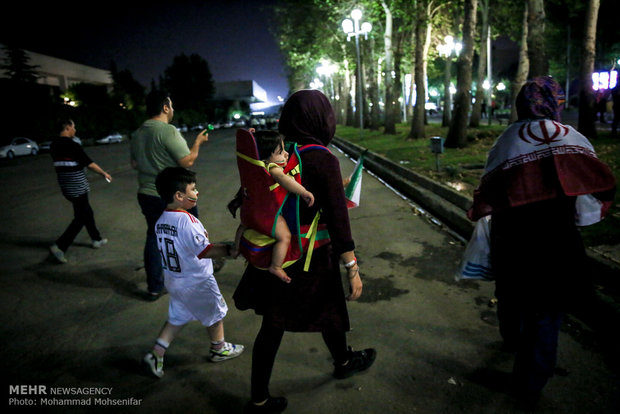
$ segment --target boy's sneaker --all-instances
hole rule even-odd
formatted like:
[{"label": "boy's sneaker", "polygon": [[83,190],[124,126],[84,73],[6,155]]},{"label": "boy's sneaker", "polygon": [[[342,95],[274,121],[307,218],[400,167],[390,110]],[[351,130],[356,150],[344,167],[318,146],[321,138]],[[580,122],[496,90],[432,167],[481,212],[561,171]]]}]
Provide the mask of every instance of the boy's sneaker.
[{"label": "boy's sneaker", "polygon": [[92,240],[92,247],[95,249],[97,249],[108,243],[108,240],[105,238],[100,239],[102,240]]},{"label": "boy's sneaker", "polygon": [[347,378],[359,372],[366,370],[373,364],[376,357],[376,350],[372,348],[369,348],[362,351],[353,351],[351,347],[349,347],[348,354],[349,354],[348,363],[345,365],[334,363],[335,369],[333,375],[334,378],[339,379]]},{"label": "boy's sneaker", "polygon": [[153,352],[148,352],[150,353],[146,354],[143,360],[153,374],[154,375],[159,378],[162,378],[164,374],[163,367],[164,358],[156,356]]},{"label": "boy's sneaker", "polygon": [[55,244],[49,247],[50,252],[52,255],[59,263],[64,264],[68,262],[66,258],[65,257],[64,252]]},{"label": "boy's sneaker", "polygon": [[244,346],[239,344],[234,344],[227,342],[225,342],[222,348],[218,350],[210,349],[210,353],[209,357],[210,361],[215,362],[219,362],[234,358],[239,356],[244,350]]}]

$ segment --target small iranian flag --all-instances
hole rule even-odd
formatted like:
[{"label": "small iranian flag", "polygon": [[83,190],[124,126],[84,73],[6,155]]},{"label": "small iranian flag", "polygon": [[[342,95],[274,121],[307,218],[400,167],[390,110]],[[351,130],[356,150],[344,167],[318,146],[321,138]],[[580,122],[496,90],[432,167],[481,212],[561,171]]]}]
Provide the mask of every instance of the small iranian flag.
[{"label": "small iranian flag", "polygon": [[363,160],[365,152],[360,157],[358,161],[355,169],[350,177],[350,181],[345,190],[345,196],[347,200],[347,204],[348,208],[354,208],[359,206],[360,200],[362,180]]}]

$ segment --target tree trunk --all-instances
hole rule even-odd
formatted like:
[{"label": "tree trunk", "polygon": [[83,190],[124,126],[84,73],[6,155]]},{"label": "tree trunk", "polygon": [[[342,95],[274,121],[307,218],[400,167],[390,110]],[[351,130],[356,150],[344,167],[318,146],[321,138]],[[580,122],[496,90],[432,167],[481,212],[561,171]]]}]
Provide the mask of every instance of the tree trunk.
[{"label": "tree trunk", "polygon": [[580,74],[579,112],[578,125],[578,131],[588,138],[593,139],[597,138],[597,134],[595,126],[595,121],[596,115],[594,107],[594,94],[591,75],[594,69],[596,34],[597,23],[600,4],[600,0],[589,0],[589,5],[586,11],[586,15],[584,33]]},{"label": "tree trunk", "polygon": [[345,59],[345,80],[344,84],[345,96],[340,98],[344,98],[345,102],[345,109],[346,113],[345,118],[345,126],[353,126],[354,124],[352,97],[352,88],[355,86],[351,80],[351,74],[347,59]]},{"label": "tree trunk", "polygon": [[393,92],[393,80],[392,76],[393,66],[392,38],[393,34],[393,23],[391,11],[385,1],[380,1],[386,15],[385,20],[384,44],[385,56],[384,60],[385,64],[385,75],[384,79],[385,85],[385,104],[384,108],[385,112],[385,123],[384,134],[396,134],[393,104],[394,99]]},{"label": "tree trunk", "polygon": [[367,77],[369,86],[368,93],[368,97],[370,102],[369,121],[369,128],[372,130],[379,130],[379,96],[378,85],[375,66],[374,64],[375,58],[375,42],[372,37],[369,42],[369,51],[367,54],[369,57],[366,64],[367,70]]},{"label": "tree trunk", "polygon": [[445,147],[456,148],[463,148],[467,146],[467,126],[468,118],[471,102],[472,65],[474,32],[476,25],[477,0],[466,0],[463,27],[463,48],[457,62],[457,92],[456,92],[453,116],[445,143]]},{"label": "tree trunk", "polygon": [[[482,18],[481,27],[479,57],[479,61],[477,73],[477,80],[475,102],[472,109],[469,126],[472,127],[478,127],[480,123],[482,104],[485,98],[485,94],[483,86],[486,72],[487,50],[487,38],[489,35],[488,25],[489,11],[488,0],[481,0],[481,10],[480,8]],[[486,112],[487,116],[490,114],[490,108],[487,108]]]},{"label": "tree trunk", "polygon": [[527,43],[528,33],[528,5],[525,1],[524,8],[521,42],[520,46],[518,68],[515,78],[512,84],[511,95],[511,110],[510,121],[511,123],[516,121],[518,117],[516,109],[516,98],[521,88],[527,79],[529,68],[528,47]]},{"label": "tree trunk", "polygon": [[425,108],[426,88],[424,74],[424,62],[425,58],[424,53],[425,36],[427,32],[426,27],[428,24],[426,1],[419,0],[417,4],[416,11],[417,15],[415,33],[415,56],[416,100],[412,122],[411,129],[408,135],[408,139],[416,139],[425,137],[425,129],[424,125],[425,117]]},{"label": "tree trunk", "polygon": [[544,0],[528,0],[528,52],[530,64],[529,78],[548,75],[549,70],[549,65],[545,49],[545,23]]},{"label": "tree trunk", "polygon": [[396,36],[396,44],[393,43],[394,69],[393,91],[392,95],[393,99],[393,116],[396,124],[402,122],[402,103],[399,99],[403,96],[402,72],[401,72],[403,52],[403,34]]},{"label": "tree trunk", "polygon": [[[430,23],[431,16],[429,11],[430,5],[427,9],[427,19],[426,30],[423,54],[424,59],[423,60],[423,79],[425,79],[425,101],[428,94],[428,85],[426,80],[428,79],[428,56],[430,48],[431,42],[432,26]],[[425,110],[425,117],[424,124],[428,126],[428,120],[426,116],[427,114]]]}]

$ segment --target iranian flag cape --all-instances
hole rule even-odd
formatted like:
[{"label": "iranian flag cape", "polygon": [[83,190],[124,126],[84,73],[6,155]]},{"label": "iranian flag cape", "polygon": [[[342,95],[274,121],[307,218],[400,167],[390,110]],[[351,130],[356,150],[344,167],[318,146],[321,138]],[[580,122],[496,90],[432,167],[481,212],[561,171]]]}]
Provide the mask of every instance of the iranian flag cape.
[{"label": "iranian flag cape", "polygon": [[468,214],[470,219],[475,220],[502,209],[555,198],[562,195],[577,196],[575,218],[576,224],[580,226],[593,224],[601,220],[612,203],[615,187],[615,179],[609,167],[598,159],[593,147],[588,139],[571,127],[549,119],[517,122],[508,127],[491,148],[480,185],[474,192],[474,203]]}]

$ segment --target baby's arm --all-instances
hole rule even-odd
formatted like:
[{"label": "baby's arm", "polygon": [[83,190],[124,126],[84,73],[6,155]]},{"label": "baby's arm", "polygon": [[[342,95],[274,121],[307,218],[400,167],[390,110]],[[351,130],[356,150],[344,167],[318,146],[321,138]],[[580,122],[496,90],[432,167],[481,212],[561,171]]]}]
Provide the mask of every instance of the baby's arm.
[{"label": "baby's arm", "polygon": [[274,180],[283,187],[289,192],[300,195],[303,199],[307,202],[308,206],[312,206],[314,202],[314,197],[312,193],[308,191],[300,184],[291,177],[285,174],[282,168],[276,167],[272,167],[269,171]]}]

